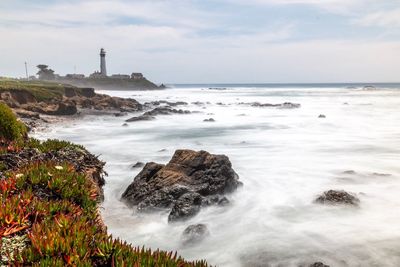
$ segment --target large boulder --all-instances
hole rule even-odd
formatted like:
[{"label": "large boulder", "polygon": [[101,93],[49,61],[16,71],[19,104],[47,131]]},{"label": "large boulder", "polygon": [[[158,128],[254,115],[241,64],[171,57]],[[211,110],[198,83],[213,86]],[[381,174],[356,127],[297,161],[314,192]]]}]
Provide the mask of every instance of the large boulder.
[{"label": "large boulder", "polygon": [[242,183],[238,181],[238,176],[233,169],[228,157],[224,155],[214,155],[205,151],[177,150],[169,163],[165,165],[152,162],[146,164],[143,169],[134,179],[122,195],[122,200],[130,206],[136,206],[139,211],[147,211],[163,209],[169,209],[170,213],[168,219],[172,221],[182,220],[190,218],[199,212],[201,206],[219,204],[224,204],[229,201],[220,195],[233,192]]}]

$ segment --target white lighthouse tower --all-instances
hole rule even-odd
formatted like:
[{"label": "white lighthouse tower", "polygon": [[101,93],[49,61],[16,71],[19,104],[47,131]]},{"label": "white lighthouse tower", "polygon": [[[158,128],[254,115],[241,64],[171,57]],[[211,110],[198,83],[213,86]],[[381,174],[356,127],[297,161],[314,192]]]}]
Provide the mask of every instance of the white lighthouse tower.
[{"label": "white lighthouse tower", "polygon": [[105,77],[107,76],[106,65],[105,57],[106,53],[104,49],[102,48],[101,47],[100,54],[100,75]]}]

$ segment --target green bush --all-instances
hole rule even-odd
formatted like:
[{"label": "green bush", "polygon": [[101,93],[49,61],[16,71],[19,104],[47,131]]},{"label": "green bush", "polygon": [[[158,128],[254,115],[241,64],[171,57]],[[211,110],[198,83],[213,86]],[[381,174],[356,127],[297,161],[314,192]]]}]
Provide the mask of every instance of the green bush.
[{"label": "green bush", "polygon": [[25,126],[22,122],[18,121],[16,117],[8,106],[2,103],[0,103],[0,139],[4,139],[8,141],[19,141],[23,140],[27,133],[27,130]]}]

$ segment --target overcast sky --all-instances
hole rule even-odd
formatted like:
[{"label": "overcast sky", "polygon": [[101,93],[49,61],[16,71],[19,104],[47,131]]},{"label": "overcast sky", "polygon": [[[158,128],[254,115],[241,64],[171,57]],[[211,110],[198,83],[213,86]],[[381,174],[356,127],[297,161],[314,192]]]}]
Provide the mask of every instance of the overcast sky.
[{"label": "overcast sky", "polygon": [[24,61],[28,62],[30,75],[36,72],[35,66],[40,63],[47,64],[59,74],[74,73],[74,65],[78,73],[89,74],[99,69],[99,51],[102,46],[107,52],[107,69],[109,74],[143,72],[149,79],[159,83],[241,83],[264,82],[391,82],[400,81],[400,0],[191,0],[144,0],[136,1],[114,0],[110,1],[94,0],[81,1],[73,0],[0,0],[0,76],[24,76]]}]

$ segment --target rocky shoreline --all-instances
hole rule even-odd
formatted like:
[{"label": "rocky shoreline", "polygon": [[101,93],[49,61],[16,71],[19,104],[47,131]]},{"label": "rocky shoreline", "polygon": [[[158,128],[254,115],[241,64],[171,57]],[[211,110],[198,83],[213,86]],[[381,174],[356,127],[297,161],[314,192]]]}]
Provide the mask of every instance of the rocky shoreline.
[{"label": "rocky shoreline", "polygon": [[[223,155],[214,155],[204,151],[176,150],[169,163],[164,165],[152,162],[135,164],[134,168],[143,168],[121,196],[121,201],[140,212],[168,211],[168,223],[188,220],[197,215],[203,207],[212,206],[225,206],[230,204],[229,195],[242,185],[227,156]],[[31,127],[36,127],[44,123],[51,123],[53,120],[78,117],[87,114],[104,114],[116,116],[124,116],[131,112],[143,112],[125,121],[130,122],[144,120],[152,120],[159,115],[182,114],[188,114],[192,111],[177,108],[180,106],[187,106],[187,102],[171,102],[162,100],[141,104],[133,99],[127,99],[98,94],[91,88],[67,88],[60,98],[53,98],[47,101],[39,101],[34,95],[19,91],[0,91],[0,101],[10,106],[19,117]],[[85,173],[90,181],[96,185],[96,193],[101,201],[103,196],[102,187],[105,183],[103,167],[105,163],[83,150],[60,149],[56,151],[43,152],[34,148],[29,148],[21,151],[0,155],[0,160],[7,170],[17,170],[23,166],[27,165],[30,160],[41,161],[51,160],[58,164],[66,161],[73,165],[76,171]],[[315,197],[314,204],[359,206],[360,200],[353,194],[340,190],[328,190]],[[186,227],[182,234],[182,243],[187,245],[199,242],[211,234],[206,224],[191,224]],[[282,104],[263,104],[256,102],[238,104],[256,107],[271,107],[287,109],[300,108],[300,104],[286,102]],[[316,262],[309,266],[329,266],[320,262]],[[211,118],[204,121],[216,121]]]},{"label": "rocky shoreline", "polygon": [[26,127],[20,122],[6,105],[0,103],[0,266],[29,266],[33,265],[50,266],[133,266],[141,262],[153,262],[155,266],[209,266],[205,261],[187,261],[173,253],[158,250],[153,252],[151,250],[133,246],[110,236],[99,212],[99,205],[104,198],[102,187],[105,183],[104,176],[104,163],[81,146],[64,141],[54,140],[40,141],[28,137]]}]

